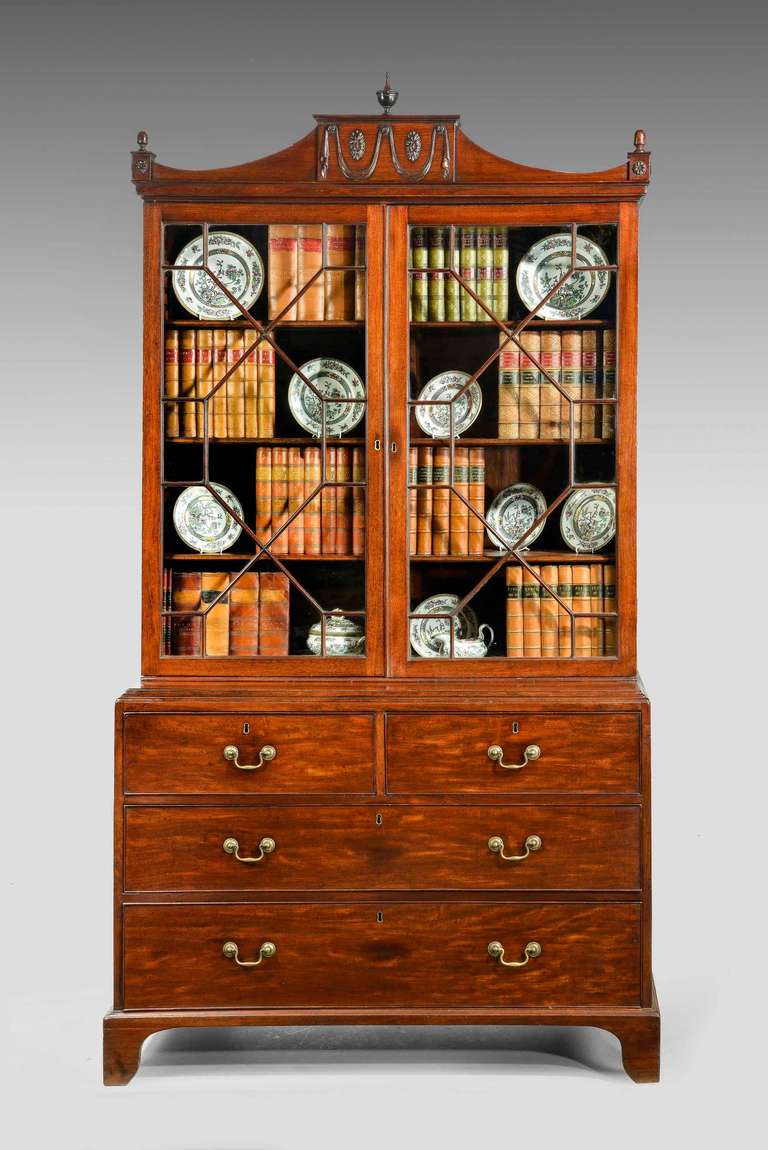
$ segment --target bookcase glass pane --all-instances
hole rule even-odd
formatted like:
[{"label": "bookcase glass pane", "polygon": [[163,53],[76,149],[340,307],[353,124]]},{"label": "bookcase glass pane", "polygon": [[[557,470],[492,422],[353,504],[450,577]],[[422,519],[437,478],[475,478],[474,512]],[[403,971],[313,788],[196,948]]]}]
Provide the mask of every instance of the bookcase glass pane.
[{"label": "bookcase glass pane", "polygon": [[615,658],[618,627],[615,566],[616,504],[616,400],[617,234],[615,225],[498,226],[494,225],[409,227],[409,430],[408,463],[409,639],[411,659]]},{"label": "bookcase glass pane", "polygon": [[366,608],[365,594],[367,467],[366,257],[364,225],[253,223],[164,225],[162,517],[159,525],[163,552],[161,655],[170,658],[307,657],[360,659],[365,656]]}]

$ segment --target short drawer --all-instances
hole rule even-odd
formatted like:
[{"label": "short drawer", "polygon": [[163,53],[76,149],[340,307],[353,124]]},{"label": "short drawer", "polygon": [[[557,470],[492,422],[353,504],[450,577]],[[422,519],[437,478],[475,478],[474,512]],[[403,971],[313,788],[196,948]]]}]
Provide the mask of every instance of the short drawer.
[{"label": "short drawer", "polygon": [[125,715],[124,726],[125,793],[172,794],[263,794],[370,793],[373,788],[374,764],[374,718],[369,714],[328,715],[312,714],[262,714],[245,716],[234,714],[132,714]]},{"label": "short drawer", "polygon": [[[124,908],[124,997],[126,1009],[440,1005],[637,1005],[640,993],[640,908],[638,903],[395,903],[378,904],[308,904],[131,905]],[[521,966],[505,966],[488,952],[491,943],[501,943],[505,962],[520,963],[539,947],[541,952]]]},{"label": "short drawer", "polygon": [[[449,792],[488,794],[527,792],[632,793],[639,790],[640,739],[640,715],[621,713],[515,715],[494,713],[472,715],[442,714],[394,714],[387,717],[387,786],[389,793],[418,794]],[[530,746],[540,749],[537,758],[525,752]],[[494,758],[492,748],[501,748],[501,761]]]},{"label": "short drawer", "polygon": [[640,816],[638,807],[519,806],[411,807],[382,806],[294,807],[261,805],[257,807],[127,808],[125,818],[125,889],[130,892],[377,890],[419,889],[424,890],[638,890],[640,885]]}]

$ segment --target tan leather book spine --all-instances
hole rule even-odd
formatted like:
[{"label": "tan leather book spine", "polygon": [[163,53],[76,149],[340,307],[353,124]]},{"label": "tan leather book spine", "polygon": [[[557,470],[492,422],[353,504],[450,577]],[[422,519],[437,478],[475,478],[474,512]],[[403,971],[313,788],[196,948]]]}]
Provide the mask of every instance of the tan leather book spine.
[{"label": "tan leather book spine", "polygon": [[532,572],[539,573],[539,567],[531,564],[531,572],[523,568],[522,582],[523,600],[523,627],[524,657],[529,658],[539,658],[542,654],[541,612],[540,584]]},{"label": "tan leather book spine", "polygon": [[259,654],[263,656],[284,656],[288,654],[289,646],[289,586],[287,577],[281,572],[261,572],[259,580]]},{"label": "tan leather book spine", "polygon": [[[601,612],[603,608],[603,564],[593,562],[590,566],[590,608],[592,612]],[[591,618],[591,652],[593,656],[602,656],[604,652],[604,631],[603,620],[599,618]]]},{"label": "tan leather book spine", "polygon": [[[582,363],[581,394],[584,401],[595,399],[597,395],[597,332],[593,329],[582,331]],[[581,407],[580,434],[583,439],[592,438],[598,435],[598,428],[600,424],[599,409],[593,404],[582,402]]]},{"label": "tan leather book spine", "polygon": [[[581,399],[581,331],[566,329],[561,332],[561,384],[568,395],[574,399]],[[566,397],[562,396],[561,403],[562,438],[570,438],[570,405]],[[581,426],[580,413],[580,404],[576,403],[573,407],[574,438],[579,439]]]},{"label": "tan leather book spine", "polygon": [[427,240],[427,229],[422,227],[412,227],[410,231],[411,253],[411,314],[412,322],[424,322],[428,320],[429,314],[428,272],[429,254]]},{"label": "tan leather book spine", "polygon": [[547,372],[556,382],[560,383],[561,361],[561,332],[547,328],[541,331],[541,348],[539,361],[542,368],[540,399],[540,422],[539,437],[543,439],[558,439],[561,435],[561,394],[555,384],[549,381],[543,371]]},{"label": "tan leather book spine", "polygon": [[[610,613],[615,613],[617,608],[616,568],[614,564],[605,564],[603,574],[603,611]],[[604,619],[604,655],[609,656],[617,656],[617,648],[618,618]]]},{"label": "tan leather book spine", "polygon": [[[446,274],[445,281],[445,318],[447,322],[456,322],[461,320],[460,295],[460,287],[458,279],[451,275]],[[446,266],[458,274],[460,270],[460,253],[461,255],[459,228],[449,227],[446,231]],[[453,235],[453,247],[451,251],[451,239]]]},{"label": "tan leather book spine", "polygon": [[445,273],[442,269],[446,268],[447,231],[446,227],[433,227],[428,229],[428,262],[429,266],[428,283],[428,319],[433,322],[444,322],[446,317],[445,306]]},{"label": "tan leather book spine", "polygon": [[479,226],[476,230],[476,237],[477,295],[486,308],[476,306],[476,318],[478,322],[491,322],[494,303],[493,280],[493,244],[492,229],[485,226]]},{"label": "tan leather book spine", "polygon": [[541,337],[538,331],[526,329],[521,333],[520,340],[523,350],[520,363],[519,438],[527,440],[539,438],[541,375],[530,356],[533,355],[538,361],[541,351]]},{"label": "tan leather book spine", "polygon": [[227,438],[243,438],[245,433],[245,412],[244,365],[240,362],[244,349],[244,332],[240,329],[227,329],[227,371],[233,371],[226,382],[227,422]]},{"label": "tan leather book spine", "polygon": [[495,316],[504,322],[508,317],[509,297],[509,268],[508,227],[498,227],[493,229],[492,235],[493,255],[493,308]]},{"label": "tan leather book spine", "polygon": [[[288,516],[293,515],[302,505],[304,498],[304,461],[301,448],[297,446],[288,447]],[[287,531],[288,539],[288,553],[292,555],[301,555],[305,554],[304,521],[303,512],[299,511],[295,518],[291,521]]]},{"label": "tan leather book spine", "polygon": [[294,321],[297,317],[296,305],[288,306],[295,297],[297,291],[298,271],[297,249],[298,245],[297,224],[268,225],[268,272],[269,318],[275,318],[285,311],[281,318],[286,321]]},{"label": "tan leather book spine", "polygon": [[[365,487],[359,486],[352,489],[352,553],[356,556],[363,556],[365,552],[365,502],[366,492]],[[353,482],[361,484],[365,482],[365,456],[363,448],[355,446],[352,450],[352,476]]]},{"label": "tan leather book spine", "polygon": [[453,489],[450,500],[450,548],[451,554],[460,555],[467,555],[469,542],[469,509],[466,504],[459,496],[463,496],[467,501],[469,496],[469,452],[467,448],[455,447],[454,452],[454,472]]},{"label": "tan leather book spine", "polygon": [[355,234],[354,226],[338,224],[326,224],[326,270],[324,274],[325,290],[325,320],[346,320],[354,318],[355,300],[355,270],[335,271],[331,269],[344,267],[352,269],[354,264]]},{"label": "tan leather book spine", "polygon": [[244,374],[244,433],[246,438],[253,439],[258,438],[258,345],[252,346],[256,333],[246,332],[245,337],[246,345],[251,348],[247,355],[243,366]]},{"label": "tan leather book spine", "polygon": [[[273,447],[272,452],[272,488],[271,505],[272,531],[273,535],[286,523],[288,516],[289,493],[288,488],[288,447]],[[274,541],[271,550],[275,555],[287,555],[289,550],[288,539],[288,532],[286,528]]]},{"label": "tan leather book spine", "polygon": [[366,274],[366,225],[360,224],[355,226],[355,252],[354,261],[356,266],[355,277],[355,320],[362,321],[366,319],[366,291],[367,287]]},{"label": "tan leather book spine", "polygon": [[[310,500],[304,512],[304,540],[305,554],[312,555],[320,555],[322,551],[321,524],[321,496],[318,491]],[[304,480],[306,497],[317,491],[320,483],[321,471],[321,448],[314,446],[309,446],[304,449]]]},{"label": "tan leather book spine", "polygon": [[[198,399],[203,399],[209,394],[212,384],[213,362],[213,333],[211,329],[197,329],[195,339],[195,394]],[[205,435],[205,408],[208,407],[208,436],[213,435],[212,420],[212,407],[211,402],[207,405],[199,403],[195,405],[196,413],[197,436],[201,438]]]},{"label": "tan leather book spine", "polygon": [[[336,490],[336,505],[335,554],[340,555],[352,555],[352,491],[350,487],[339,486]],[[336,479],[339,484],[351,482],[351,449],[346,446],[336,446]]]},{"label": "tan leather book spine", "polygon": [[417,552],[418,538],[418,490],[416,486],[418,479],[418,447],[414,446],[409,448],[408,467],[408,522],[409,544],[409,554],[414,556]]},{"label": "tan leather book spine", "polygon": [[324,277],[322,273],[323,244],[322,224],[303,224],[298,226],[297,247],[297,287],[299,291],[316,276],[312,283],[297,301],[297,319],[307,321],[322,321],[324,317]]},{"label": "tan leather book spine", "polygon": [[[164,396],[170,399],[176,399],[179,395],[179,333],[177,328],[166,328],[165,335],[164,378]],[[180,403],[165,403],[164,407],[165,423],[165,434],[168,439],[178,438],[180,434]]]},{"label": "tan leather book spine", "polygon": [[[170,581],[171,573],[169,568],[164,565],[162,576],[162,590],[161,594],[162,610],[166,611],[171,609],[170,604],[171,595],[170,588]],[[164,614],[161,618],[162,640],[162,654],[167,655],[171,654],[170,624],[170,617]]]},{"label": "tan leather book spine", "polygon": [[[616,330],[607,328],[603,333],[602,380],[602,397],[616,398]],[[615,405],[611,404],[602,405],[601,436],[605,439],[613,439],[615,435],[616,420]]]},{"label": "tan leather book spine", "polygon": [[321,497],[321,523],[322,555],[335,555],[336,539],[337,489],[334,485],[336,478],[336,448],[332,446],[326,446],[325,477],[326,484],[332,485],[323,487]]},{"label": "tan leather book spine", "polygon": [[517,658],[524,656],[523,603],[523,594],[522,568],[517,565],[508,565],[506,569],[506,648],[507,657]]},{"label": "tan leather book spine", "polygon": [[205,652],[206,656],[227,656],[229,652],[229,597],[226,592],[230,582],[228,572],[214,571],[202,571],[201,576],[202,581],[201,600],[203,609],[208,608],[204,617]]},{"label": "tan leather book spine", "polygon": [[[572,639],[571,616],[564,608],[560,607],[558,613],[559,653],[561,657],[572,657]],[[572,568],[570,564],[559,564],[558,569],[558,594],[560,598],[568,607],[572,607],[572,597],[573,589]]]},{"label": "tan leather book spine", "polygon": [[469,449],[469,500],[473,509],[478,514],[470,513],[468,533],[468,546],[469,554],[478,555],[483,554],[485,535],[485,527],[481,517],[485,516],[485,449],[481,447],[474,447]]},{"label": "tan leather book spine", "polygon": [[432,555],[433,492],[431,486],[433,479],[433,448],[428,446],[418,446],[417,481],[419,485],[417,493],[417,554],[422,555]]},{"label": "tan leather book spine", "polygon": [[546,586],[540,588],[541,655],[545,658],[556,658],[559,653],[559,628],[558,617],[559,613],[557,600],[550,593],[550,588],[557,590],[558,582],[558,567],[553,564],[548,564],[541,567],[542,578]]},{"label": "tan leather book spine", "polygon": [[255,531],[257,538],[262,544],[266,544],[271,535],[272,513],[272,451],[270,447],[258,446],[256,450],[256,471],[255,506],[256,510]]},{"label": "tan leather book spine", "polygon": [[[460,273],[462,278],[471,290],[477,294],[477,241],[475,227],[462,227],[460,239]],[[477,305],[475,300],[466,289],[462,288],[460,303],[460,317],[462,321],[473,322],[477,320]]]},{"label": "tan leather book spine", "polygon": [[518,439],[520,435],[520,350],[516,343],[508,341],[504,333],[499,333],[499,342],[502,349],[499,354],[498,397],[498,435],[500,439]]},{"label": "tan leather book spine", "polygon": [[[226,392],[227,384],[223,384],[213,395],[208,406],[209,435],[216,438],[227,438],[227,396]],[[213,329],[212,334],[211,390],[225,376],[227,368],[227,334],[226,329]]]},{"label": "tan leather book spine", "polygon": [[591,608],[590,581],[590,569],[588,564],[580,563],[574,563],[572,568],[573,574],[573,609],[576,614],[575,625],[575,654],[577,658],[589,657],[592,653],[591,642],[592,629],[590,618],[580,617],[580,613],[588,612]]},{"label": "tan leather book spine", "polygon": [[229,594],[229,655],[234,656],[254,656],[259,654],[259,573],[247,570],[234,584]]},{"label": "tan leather book spine", "polygon": [[[435,486],[433,490],[432,540],[431,553],[435,555],[449,555],[450,533],[450,491],[448,486]],[[447,485],[449,481],[450,451],[449,447],[434,447],[433,452],[433,484]]]},{"label": "tan leather book spine", "polygon": [[[196,394],[196,372],[195,329],[182,329],[179,338],[179,392],[182,399],[193,399]],[[182,436],[186,438],[195,438],[197,434],[197,427],[196,404],[191,402],[181,403],[180,424]]]},{"label": "tan leather book spine", "polygon": [[273,346],[266,341],[262,341],[258,346],[258,420],[259,438],[270,438],[274,436],[275,411],[275,352]]},{"label": "tan leather book spine", "polygon": [[[202,619],[200,615],[172,615],[171,620],[171,653],[176,656],[199,657],[202,653]],[[174,612],[194,612],[201,610],[201,598],[202,584],[201,571],[172,571],[171,607]]]}]

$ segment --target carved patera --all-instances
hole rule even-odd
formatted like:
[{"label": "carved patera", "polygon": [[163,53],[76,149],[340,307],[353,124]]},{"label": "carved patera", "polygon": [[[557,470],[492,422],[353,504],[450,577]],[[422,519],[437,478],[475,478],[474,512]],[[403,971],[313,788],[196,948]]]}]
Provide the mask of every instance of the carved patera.
[{"label": "carved patera", "polygon": [[410,162],[415,163],[421,154],[422,146],[421,136],[414,128],[407,133],[405,140],[405,150],[407,158]]},{"label": "carved patera", "polygon": [[[344,178],[353,181],[365,181],[373,176],[377,167],[382,145],[385,141],[388,145],[393,167],[398,176],[410,182],[417,182],[425,179],[431,170],[438,150],[440,154],[440,169],[443,180],[449,180],[451,173],[451,155],[449,131],[444,123],[433,124],[429,150],[421,166],[416,169],[404,166],[398,153],[392,125],[388,123],[378,124],[370,160],[364,168],[352,169],[347,162],[342,149],[338,124],[332,122],[324,125],[319,158],[319,173],[321,180],[328,177],[331,139],[335,139],[335,149],[338,168]],[[421,156],[422,142],[419,133],[413,130],[406,135],[405,148],[406,158],[414,164]],[[414,136],[418,142],[418,149],[413,156],[409,150],[409,138]],[[352,148],[352,132],[349,141],[350,153],[355,160]]]},{"label": "carved patera", "polygon": [[361,129],[357,128],[351,131],[348,138],[348,144],[351,157],[355,162],[361,160],[365,152],[365,138]]},{"label": "carved patera", "polygon": [[642,176],[646,174],[647,170],[647,165],[645,161],[638,159],[633,162],[631,166],[632,173],[636,176]]}]

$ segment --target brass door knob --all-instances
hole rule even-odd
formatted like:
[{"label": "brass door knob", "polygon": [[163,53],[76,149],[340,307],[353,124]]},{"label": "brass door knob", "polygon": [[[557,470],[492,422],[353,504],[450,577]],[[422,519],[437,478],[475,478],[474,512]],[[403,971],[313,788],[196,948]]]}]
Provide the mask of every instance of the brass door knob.
[{"label": "brass door knob", "polygon": [[259,751],[259,761],[254,764],[243,764],[239,762],[239,748],[234,745],[229,745],[224,748],[223,752],[224,758],[228,761],[233,763],[238,769],[245,770],[257,770],[264,766],[267,762],[274,760],[277,754],[276,748],[272,745],[266,744]]},{"label": "brass door knob", "polygon": [[264,836],[258,844],[259,854],[251,857],[247,856],[241,856],[239,853],[239,841],[233,837],[229,837],[224,840],[222,844],[222,848],[226,853],[235,857],[239,862],[250,864],[260,862],[265,856],[274,852],[277,845],[275,840],[268,836]]},{"label": "brass door knob", "polygon": [[541,849],[543,844],[540,836],[533,834],[525,838],[524,847],[524,853],[516,855],[504,854],[505,846],[504,839],[500,836],[496,835],[489,838],[487,844],[490,851],[497,854],[506,861],[520,861],[526,858],[531,854]]},{"label": "brass door knob", "polygon": [[487,750],[488,759],[505,769],[512,770],[520,770],[529,763],[537,760],[542,756],[541,748],[535,744],[528,745],[524,750],[523,755],[523,762],[516,764],[503,763],[504,751],[500,745],[495,744],[489,746]]},{"label": "brass door knob", "polygon": [[524,948],[524,959],[520,961],[505,960],[504,955],[505,949],[501,942],[494,940],[488,944],[487,950],[491,958],[498,960],[499,964],[508,967],[522,967],[528,964],[529,961],[540,956],[542,952],[542,946],[536,941],[529,941]]},{"label": "brass door knob", "polygon": [[259,955],[258,959],[251,961],[244,961],[239,958],[239,946],[233,941],[228,941],[223,944],[222,951],[225,957],[235,962],[238,966],[245,967],[254,967],[260,965],[264,959],[272,958],[277,952],[277,947],[275,943],[271,941],[264,941],[259,948]]}]

